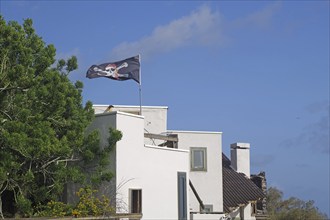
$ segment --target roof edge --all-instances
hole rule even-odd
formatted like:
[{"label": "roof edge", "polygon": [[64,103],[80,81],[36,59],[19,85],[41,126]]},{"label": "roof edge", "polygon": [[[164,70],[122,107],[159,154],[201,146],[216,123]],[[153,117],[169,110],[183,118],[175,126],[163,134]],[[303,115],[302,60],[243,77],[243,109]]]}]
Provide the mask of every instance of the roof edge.
[{"label": "roof edge", "polygon": [[134,114],[118,111],[115,111],[111,112],[107,112],[95,114],[95,117],[99,117],[109,115],[116,115],[116,114],[128,116],[138,118],[144,119],[144,116]]},{"label": "roof edge", "polygon": [[[138,105],[111,105],[107,104],[109,105],[103,104],[93,104],[93,108],[94,106],[97,107],[107,107],[111,106],[117,108],[115,107],[122,108],[139,108],[141,107]],[[149,108],[153,109],[151,108],[158,109],[168,109],[168,106],[141,106],[143,108]]]},{"label": "roof edge", "polygon": [[189,133],[204,134],[221,134],[224,132],[216,131],[196,131],[180,130],[167,130],[166,133]]}]

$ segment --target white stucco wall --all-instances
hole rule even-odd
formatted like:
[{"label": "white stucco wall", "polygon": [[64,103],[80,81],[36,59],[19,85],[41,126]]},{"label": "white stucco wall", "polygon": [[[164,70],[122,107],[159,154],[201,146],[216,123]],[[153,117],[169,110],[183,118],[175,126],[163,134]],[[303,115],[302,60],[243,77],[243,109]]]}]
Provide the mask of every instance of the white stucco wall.
[{"label": "white stucco wall", "polygon": [[[159,134],[165,132],[167,129],[167,113],[168,107],[164,106],[142,106],[142,114],[145,120],[144,121],[144,128],[146,133],[150,133]],[[124,112],[132,114],[132,113],[139,114],[140,108],[140,106],[130,106],[118,105],[114,105],[110,108],[109,109],[109,105],[93,105],[96,114],[103,113],[106,111],[113,112],[117,111]]]},{"label": "white stucco wall", "polygon": [[[250,144],[248,143],[238,143],[240,142],[231,144],[231,163],[233,168],[238,172],[243,173],[248,177],[250,177]],[[251,203],[249,203],[245,206],[242,206],[238,211],[231,213],[231,216],[235,219],[240,219],[240,214],[242,208],[243,211],[243,219],[250,220],[255,220],[255,216],[251,216]]]},{"label": "white stucco wall", "polygon": [[[230,216],[232,220],[256,220],[256,217],[251,215],[251,203],[248,204],[248,205],[240,207],[241,208],[238,208],[229,215]],[[241,218],[241,210],[243,210],[243,215],[242,217],[244,218]]]},{"label": "white stucco wall", "polygon": [[251,213],[251,203],[248,203],[244,208],[244,219],[247,220],[255,220],[255,216],[252,216]]},{"label": "white stucco wall", "polygon": [[240,208],[235,209],[237,210],[232,211],[229,215],[232,220],[240,220]]},{"label": "white stucco wall", "polygon": [[[146,133],[159,134],[163,133],[167,131],[167,115],[168,107],[164,106],[142,106],[142,114],[145,120],[144,121],[144,132]],[[104,113],[105,111],[109,112],[113,112],[117,111],[124,112],[132,114],[136,114],[138,115],[140,111],[140,106],[135,106],[115,105],[111,105],[111,107],[108,105],[93,105],[96,114]],[[144,142],[147,144],[154,145],[158,145],[164,142],[164,141],[159,140],[155,139],[145,138]]]},{"label": "white stucco wall", "polygon": [[234,169],[238,172],[244,173],[247,177],[250,177],[250,144],[248,143],[235,143],[231,144],[231,164]]},{"label": "white stucco wall", "polygon": [[202,214],[198,213],[200,214],[194,214],[190,216],[191,220],[221,220],[219,219],[225,215],[222,214]]},{"label": "white stucco wall", "polygon": [[[169,131],[167,133],[178,134],[179,143],[177,148],[181,149],[190,150],[191,147],[203,147],[207,148],[207,171],[190,171],[190,178],[195,188],[201,199],[205,205],[213,205],[213,212],[223,212],[223,192],[222,187],[223,183],[222,178],[222,132],[204,132],[182,131]],[[189,187],[190,202],[189,200],[190,211],[196,212],[200,212],[200,205],[198,201],[190,188]],[[189,171],[190,169],[190,154],[189,152]]]},{"label": "white stucco wall", "polygon": [[[115,159],[116,163],[115,168],[117,192],[117,212],[129,212],[129,195],[130,189],[142,189],[142,207],[143,219],[178,219],[178,182],[177,178],[178,172],[186,172],[187,184],[187,191],[189,187],[189,151],[183,150],[152,146],[144,146],[144,117],[120,112],[111,112],[97,117],[95,127],[100,127],[101,130],[108,131],[102,127],[114,126],[123,133],[123,138],[117,144],[115,154]],[[189,192],[187,199],[189,202]],[[186,211],[189,219],[188,214],[189,210]]]},{"label": "white stucco wall", "polygon": [[[167,107],[149,107],[143,106],[143,117],[136,114],[140,110],[140,106],[113,106],[107,113],[103,112],[110,106],[106,105],[97,105],[93,108],[99,113],[104,113],[97,115],[89,130],[97,128],[102,136],[101,142],[102,146],[107,144],[109,125],[123,132],[123,139],[117,143],[116,148],[111,156],[111,168],[116,175],[111,183],[102,187],[101,193],[112,194],[116,188],[117,212],[129,212],[130,189],[142,189],[142,205],[143,219],[178,219],[178,187],[177,178],[178,172],[185,172],[187,180],[188,200],[187,218],[196,219],[219,219],[223,210],[222,151],[222,132],[174,131],[167,131]],[[246,143],[236,143],[232,145],[231,160],[236,170],[250,176],[250,145]],[[192,171],[190,167],[191,162],[190,151],[191,147],[200,148],[207,148],[207,171]],[[153,146],[160,144],[144,137],[144,133],[162,134],[160,133],[178,134],[178,149]],[[189,212],[200,212],[200,205],[189,186],[189,179],[191,180],[200,197],[205,205],[212,205],[214,214],[198,214],[189,215]],[[255,219],[251,214],[251,208],[249,203],[244,209],[244,219]],[[240,218],[240,211],[231,213],[232,217]]]},{"label": "white stucco wall", "polygon": [[[100,147],[104,148],[104,147],[109,145],[107,139],[109,136],[109,127],[116,127],[116,113],[108,113],[104,114],[96,115],[92,122],[88,127],[86,131],[86,135],[95,130],[99,131],[100,141]],[[110,183],[103,184],[99,187],[98,192],[99,195],[105,195],[112,200],[112,203],[114,206],[115,194],[116,176],[114,176]],[[67,184],[67,190],[66,201],[69,203],[76,203],[78,200],[78,196],[77,198],[76,193],[82,185],[78,184]],[[114,148],[110,158],[110,163],[108,168],[110,169],[112,173],[115,173],[116,167],[116,163],[115,150]],[[89,173],[89,170],[84,171]]]}]

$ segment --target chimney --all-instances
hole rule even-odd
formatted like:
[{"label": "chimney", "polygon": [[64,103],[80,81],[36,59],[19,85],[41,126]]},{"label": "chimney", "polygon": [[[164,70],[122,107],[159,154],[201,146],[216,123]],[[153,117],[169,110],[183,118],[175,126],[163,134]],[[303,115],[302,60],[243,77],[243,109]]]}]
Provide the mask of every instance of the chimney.
[{"label": "chimney", "polygon": [[231,165],[237,172],[244,173],[249,179],[250,177],[250,144],[248,143],[234,143],[230,145],[231,147]]}]

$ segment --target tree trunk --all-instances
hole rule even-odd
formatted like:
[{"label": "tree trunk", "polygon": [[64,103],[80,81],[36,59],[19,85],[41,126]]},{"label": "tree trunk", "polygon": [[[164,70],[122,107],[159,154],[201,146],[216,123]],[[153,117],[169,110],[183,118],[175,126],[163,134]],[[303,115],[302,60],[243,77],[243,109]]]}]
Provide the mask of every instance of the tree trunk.
[{"label": "tree trunk", "polygon": [[3,219],[4,219],[2,208],[2,204],[1,193],[0,196],[0,218]]}]

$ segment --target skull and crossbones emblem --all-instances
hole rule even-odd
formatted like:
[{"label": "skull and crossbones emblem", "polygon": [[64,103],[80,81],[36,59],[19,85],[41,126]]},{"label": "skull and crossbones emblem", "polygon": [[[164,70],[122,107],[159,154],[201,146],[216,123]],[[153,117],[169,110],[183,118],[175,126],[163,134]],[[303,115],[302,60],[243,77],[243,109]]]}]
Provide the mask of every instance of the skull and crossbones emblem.
[{"label": "skull and crossbones emblem", "polygon": [[112,77],[118,79],[120,77],[124,77],[127,75],[125,74],[121,74],[118,72],[120,69],[128,67],[128,65],[126,61],[119,66],[118,67],[114,64],[113,63],[106,66],[104,70],[99,68],[100,67],[94,67],[94,69],[93,70],[97,72],[97,74],[101,76]]}]

